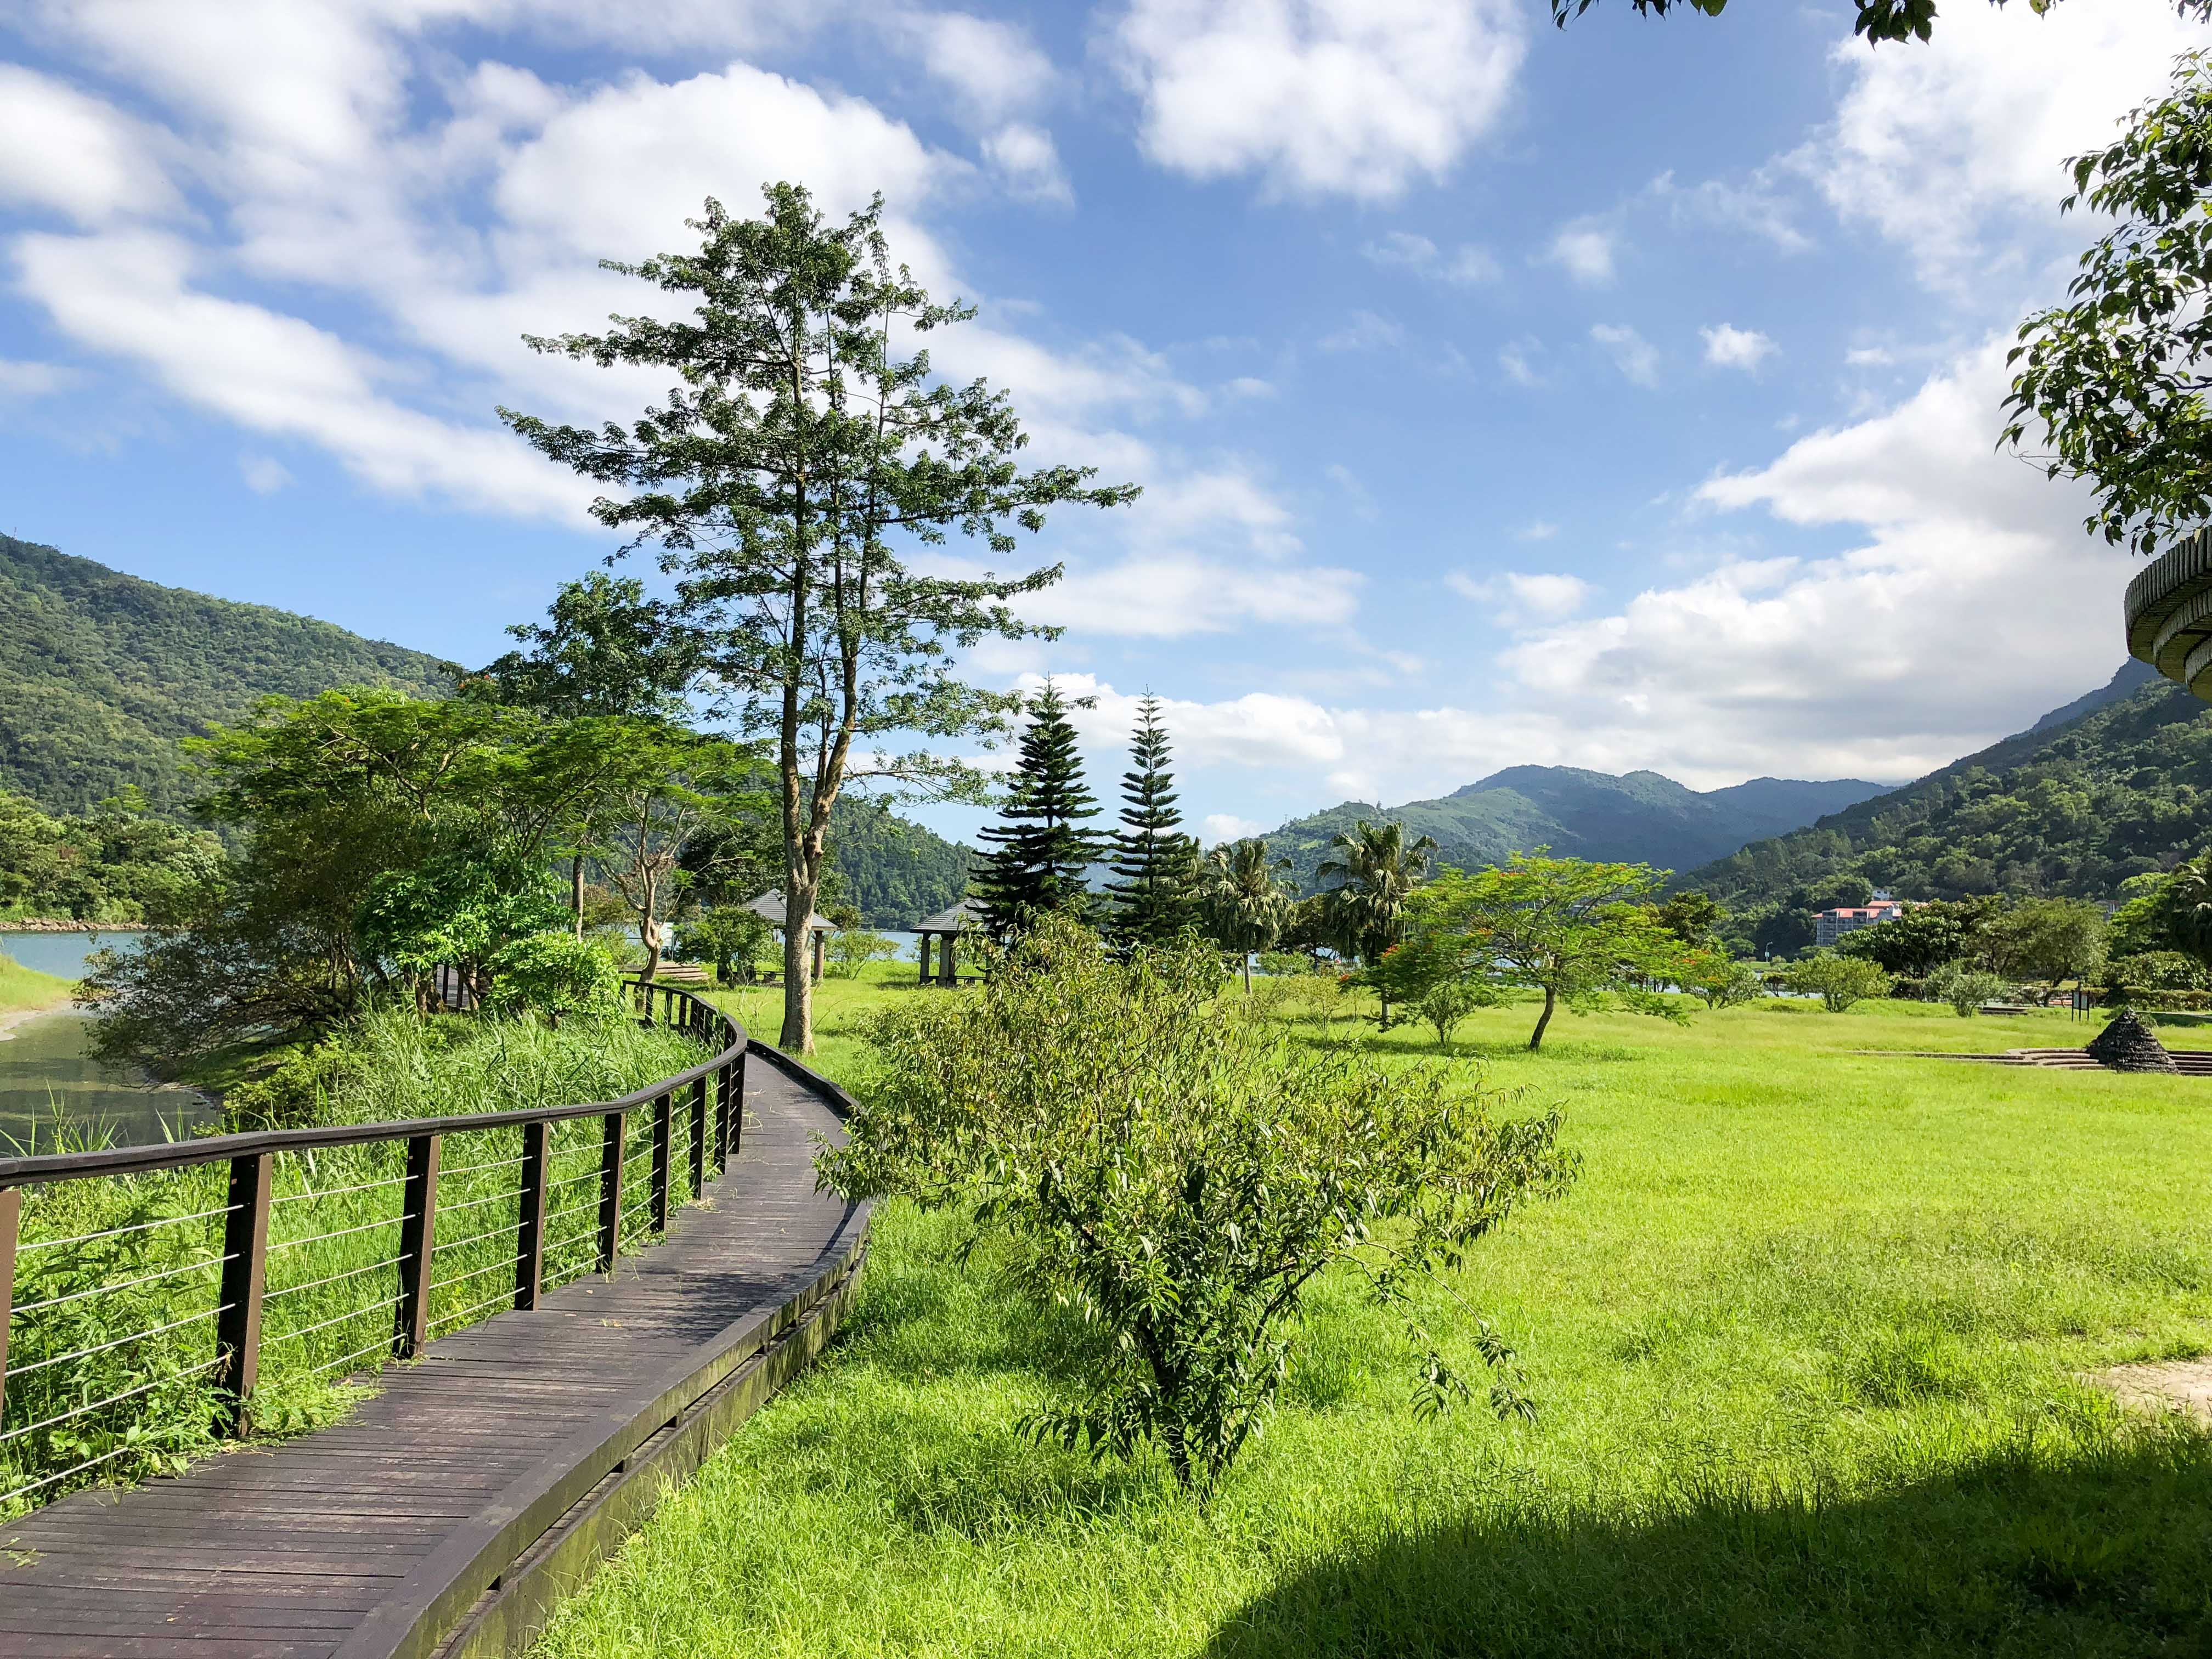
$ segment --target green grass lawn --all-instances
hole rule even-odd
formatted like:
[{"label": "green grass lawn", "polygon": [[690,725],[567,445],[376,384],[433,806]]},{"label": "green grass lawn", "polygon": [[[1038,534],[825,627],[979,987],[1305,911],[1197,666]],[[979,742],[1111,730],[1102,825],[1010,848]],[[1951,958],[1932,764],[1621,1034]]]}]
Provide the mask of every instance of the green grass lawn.
[{"label": "green grass lawn", "polygon": [[[1559,1020],[1542,1054],[1522,1052],[1531,1011],[1498,1009],[1469,1021],[1457,1059],[1534,1108],[1561,1102],[1586,1169],[1566,1198],[1525,1212],[1473,1260],[1459,1287],[1518,1347],[1542,1415],[1533,1428],[1470,1409],[1425,1422],[1411,1409],[1414,1356],[1397,1323],[1332,1279],[1313,1297],[1282,1407],[1206,1510],[1180,1497],[1161,1464],[1099,1464],[1022,1439],[1016,1422],[1054,1387],[1052,1333],[982,1274],[946,1265],[956,1228],[895,1205],[880,1213],[860,1306],[835,1349],[708,1465],[556,1623],[546,1654],[1790,1655],[2200,1653],[2212,1644],[2212,1441],[2125,1418],[2077,1376],[2106,1364],[2212,1352],[2212,1082],[2005,1068],[1862,1052],[2074,1045],[2094,1030],[2057,1014],[1962,1021],[1946,1010],[1881,1002],[1838,1015],[1771,1003],[1698,1018],[1686,1029],[1626,1015]],[[823,999],[824,1069],[853,1070],[856,1015],[893,991],[832,982]],[[1387,1042],[1408,1055],[1433,1053],[1432,1034],[1401,1030]],[[770,993],[740,1015],[771,1039]]]},{"label": "green grass lawn", "polygon": [[5,954],[0,951],[0,1014],[58,1006],[67,1000],[73,981],[24,967]]}]

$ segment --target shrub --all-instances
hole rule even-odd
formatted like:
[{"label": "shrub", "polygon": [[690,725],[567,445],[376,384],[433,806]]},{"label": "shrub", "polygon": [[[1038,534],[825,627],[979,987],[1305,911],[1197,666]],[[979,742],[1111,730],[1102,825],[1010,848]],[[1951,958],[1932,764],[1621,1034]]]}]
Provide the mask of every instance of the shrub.
[{"label": "shrub", "polygon": [[1709,1008],[1717,1010],[1756,1000],[1768,994],[1765,982],[1752,965],[1717,951],[1701,952],[1682,980],[1684,989],[1702,998]]},{"label": "shrub", "polygon": [[1481,981],[1467,979],[1446,979],[1431,985],[1409,1004],[1409,1012],[1417,1018],[1431,1025],[1437,1031],[1439,1048],[1449,1045],[1453,1030],[1477,1009],[1498,1005],[1502,999],[1497,991]]},{"label": "shrub", "polygon": [[1975,1016],[1983,1005],[2005,992],[2006,982],[1996,974],[1955,961],[1938,968],[1927,980],[1927,994],[1930,1000],[1948,1003],[1960,1018]]},{"label": "shrub", "polygon": [[514,940],[498,951],[490,961],[492,981],[486,1006],[498,1012],[541,1012],[556,1027],[564,1013],[620,1014],[623,1006],[620,978],[611,954],[596,940],[580,939],[564,931],[545,931]]},{"label": "shrub", "polygon": [[2112,983],[2149,990],[2202,990],[2207,988],[2203,967],[2195,959],[2178,951],[2158,950],[2113,959],[2107,963],[2107,975]]},{"label": "shrub", "polygon": [[896,959],[901,948],[898,941],[861,927],[842,929],[832,934],[828,942],[827,954],[836,971],[842,978],[858,978],[867,963],[874,961]]},{"label": "shrub", "polygon": [[[1335,1262],[1353,1263],[1378,1299],[1405,1311],[1411,1280],[1455,1266],[1522,1200],[1555,1190],[1571,1178],[1576,1160],[1558,1148],[1559,1115],[1499,1122],[1481,1097],[1434,1065],[1385,1072],[1354,1044],[1292,1052],[1237,1000],[1218,997],[1223,972],[1211,947],[1191,939],[1115,963],[1092,933],[1065,917],[1049,917],[1008,950],[985,947],[986,983],[980,998],[915,1000],[871,1022],[872,1069],[846,1146],[820,1154],[822,1180],[848,1197],[902,1194],[928,1207],[965,1207],[981,1236],[1002,1242],[1017,1289],[1043,1304],[1073,1310],[1094,1338],[1081,1351],[1082,1397],[1053,1404],[1028,1419],[1031,1432],[1121,1456],[1156,1443],[1185,1487],[1210,1492],[1258,1426],[1288,1371],[1291,1322],[1307,1284]],[[1479,1323],[1495,1409],[1527,1413],[1510,1348]],[[1471,1391],[1413,1325],[1428,1353],[1418,1400],[1430,1411]]]},{"label": "shrub", "polygon": [[1862,999],[1886,995],[1891,984],[1890,975],[1873,962],[1863,958],[1817,951],[1789,970],[1788,982],[1791,989],[1817,994],[1828,1012],[1842,1012]]}]

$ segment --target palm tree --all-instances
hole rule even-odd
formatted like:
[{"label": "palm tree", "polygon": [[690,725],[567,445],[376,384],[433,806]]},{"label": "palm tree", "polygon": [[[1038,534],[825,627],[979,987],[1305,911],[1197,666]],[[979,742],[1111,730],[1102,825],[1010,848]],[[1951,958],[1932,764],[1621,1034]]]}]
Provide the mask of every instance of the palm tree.
[{"label": "palm tree", "polygon": [[2179,865],[2168,890],[2169,928],[2177,946],[2202,963],[2212,963],[2212,852]]},{"label": "palm tree", "polygon": [[[1396,940],[1407,899],[1425,872],[1429,855],[1438,844],[1425,834],[1407,845],[1401,823],[1389,820],[1377,825],[1362,818],[1352,831],[1337,834],[1332,843],[1336,854],[1316,866],[1318,878],[1339,878],[1339,884],[1327,892],[1329,911],[1340,940],[1371,967]],[[1389,1022],[1387,992],[1382,1008],[1383,1024]]]},{"label": "palm tree", "polygon": [[1211,933],[1224,947],[1238,952],[1243,958],[1244,987],[1250,992],[1250,952],[1267,950],[1279,937],[1293,902],[1279,880],[1275,872],[1291,867],[1289,859],[1271,859],[1264,839],[1249,838],[1214,848],[1209,856],[1205,873],[1204,901]]}]

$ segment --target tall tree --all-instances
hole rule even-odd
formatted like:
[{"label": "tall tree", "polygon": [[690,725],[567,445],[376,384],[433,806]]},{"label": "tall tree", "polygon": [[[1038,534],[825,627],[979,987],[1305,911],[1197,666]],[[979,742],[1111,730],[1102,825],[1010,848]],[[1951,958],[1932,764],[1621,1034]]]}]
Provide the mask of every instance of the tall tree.
[{"label": "tall tree", "polygon": [[[973,768],[927,753],[856,755],[855,745],[906,733],[927,742],[1003,728],[1012,700],[967,684],[954,673],[955,653],[984,638],[1049,635],[1020,620],[1008,602],[1055,581],[1060,567],[963,580],[915,572],[902,551],[963,534],[1002,557],[1057,504],[1121,505],[1137,495],[1133,485],[1094,486],[1091,468],[1018,465],[1025,440],[1008,398],[982,382],[943,383],[909,339],[970,319],[973,307],[937,303],[889,256],[878,200],[838,227],[825,222],[802,186],[768,185],[763,217],[739,220],[708,199],[697,250],[605,267],[652,283],[690,308],[683,320],[617,317],[608,333],[527,339],[532,348],[600,363],[673,369],[680,382],[630,426],[560,427],[505,409],[501,418],[543,453],[621,493],[593,503],[599,521],[629,536],[623,550],[656,546],[724,714],[773,739],[779,773],[787,914],[812,915],[825,873],[830,815],[849,782],[885,777],[916,792],[980,798],[984,782]],[[783,1046],[811,1049],[811,995],[804,927],[787,934]]]},{"label": "tall tree", "polygon": [[2069,161],[2074,191],[2062,201],[2062,211],[2085,204],[2114,225],[2081,257],[2067,303],[2029,316],[2008,360],[2017,366],[2003,440],[2018,448],[2027,441],[2031,422],[2043,428],[2053,453],[2037,458],[2049,475],[2087,479],[2095,501],[2085,528],[2147,556],[2212,515],[2212,220],[2206,211],[2212,191],[2212,54],[2191,52],[2176,60],[2169,94],[2138,108],[2117,143]]},{"label": "tall tree", "polygon": [[[1425,834],[1407,845],[1402,823],[1389,820],[1377,825],[1362,818],[1352,832],[1341,832],[1333,838],[1334,856],[1317,866],[1316,876],[1339,884],[1327,893],[1328,915],[1339,941],[1371,968],[1401,936],[1405,903],[1426,872],[1427,855],[1437,848],[1434,838]],[[1386,981],[1380,986],[1382,1024],[1387,1028],[1389,1018],[1389,988]]]},{"label": "tall tree", "polygon": [[1001,939],[1026,930],[1042,915],[1057,909],[1088,910],[1085,872],[1105,854],[1101,836],[1084,827],[1100,810],[1085,781],[1066,703],[1049,680],[1026,704],[1017,768],[1008,784],[999,822],[979,831],[988,848],[978,886],[985,927]]},{"label": "tall tree", "polygon": [[1198,920],[1200,874],[1198,848],[1182,829],[1172,776],[1167,767],[1172,752],[1159,714],[1159,701],[1148,693],[1140,700],[1131,751],[1133,766],[1123,775],[1123,806],[1114,840],[1113,880],[1109,886],[1109,936],[1121,951],[1165,945]]},{"label": "tall tree", "polygon": [[1207,858],[1205,907],[1209,932],[1218,943],[1240,955],[1246,992],[1250,992],[1250,952],[1270,949],[1280,937],[1292,914],[1293,902],[1278,874],[1292,867],[1288,858],[1271,858],[1266,841],[1254,836],[1215,848]]}]

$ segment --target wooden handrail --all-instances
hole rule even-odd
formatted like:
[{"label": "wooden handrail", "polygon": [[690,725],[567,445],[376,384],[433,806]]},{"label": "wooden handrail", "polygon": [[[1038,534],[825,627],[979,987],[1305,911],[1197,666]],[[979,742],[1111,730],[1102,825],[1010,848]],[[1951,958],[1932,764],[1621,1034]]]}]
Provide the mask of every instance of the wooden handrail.
[{"label": "wooden handrail", "polygon": [[[297,1152],[564,1121],[637,1109],[734,1063],[741,1066],[749,1038],[733,1018],[686,991],[657,985],[646,988],[648,1005],[653,990],[702,1007],[711,1020],[720,1022],[731,1039],[724,1048],[704,1062],[616,1100],[494,1113],[388,1121],[365,1125],[251,1132],[157,1145],[119,1147],[83,1152],[0,1158],[0,1188],[19,1188],[88,1176],[149,1173],[269,1152]],[[653,1020],[648,1012],[647,1024],[674,1024],[673,1020]]]},{"label": "wooden handrail", "polygon": [[617,1100],[493,1113],[216,1136],[180,1143],[0,1159],[0,1407],[6,1401],[9,1310],[13,1297],[21,1188],[70,1181],[179,1170],[228,1162],[229,1176],[216,1320],[214,1373],[226,1397],[222,1425],[231,1433],[247,1432],[258,1367],[276,1155],[403,1140],[409,1143],[400,1213],[391,1352],[402,1359],[417,1353],[428,1336],[441,1141],[453,1133],[518,1128],[524,1130],[514,1232],[512,1307],[534,1309],[543,1289],[554,1124],[596,1116],[604,1121],[597,1221],[596,1270],[610,1271],[621,1251],[626,1136],[632,1113],[651,1109],[653,1133],[650,1216],[653,1231],[665,1231],[672,1209],[672,1138],[678,1096],[683,1091],[690,1141],[686,1186],[695,1198],[705,1191],[709,1088],[718,1096],[714,1118],[714,1166],[723,1169],[739,1149],[747,1034],[733,1018],[690,991],[641,980],[623,982],[635,995],[639,1021],[725,1040],[713,1058]]}]

